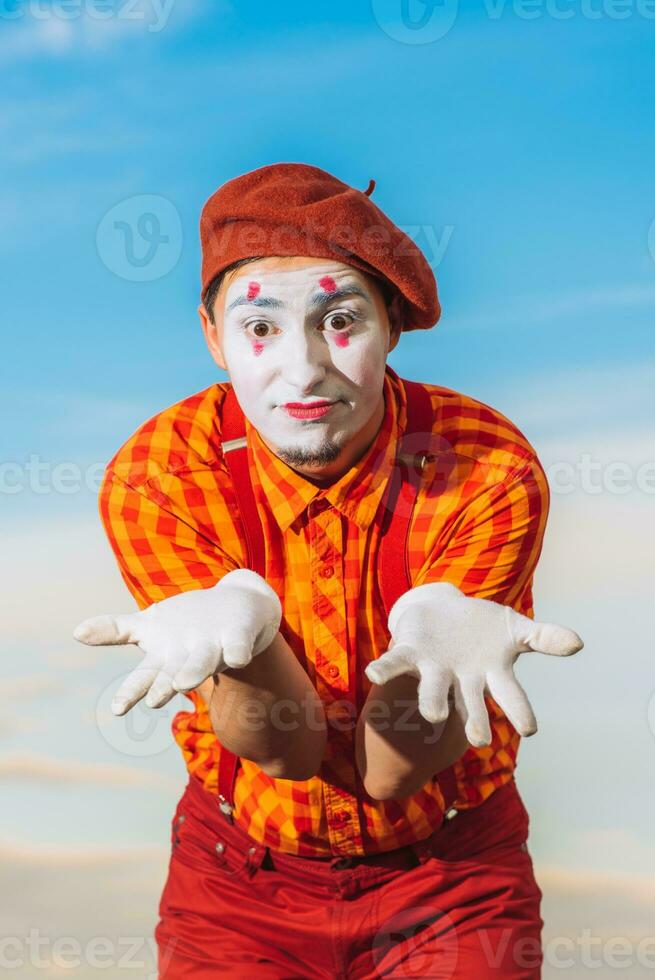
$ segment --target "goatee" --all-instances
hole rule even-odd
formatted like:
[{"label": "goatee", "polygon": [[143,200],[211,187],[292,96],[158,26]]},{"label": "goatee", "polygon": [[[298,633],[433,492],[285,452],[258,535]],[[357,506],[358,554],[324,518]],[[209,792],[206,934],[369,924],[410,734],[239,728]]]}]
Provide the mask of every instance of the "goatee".
[{"label": "goatee", "polygon": [[341,452],[341,447],[338,443],[331,441],[326,441],[319,448],[307,449],[300,447],[283,447],[277,450],[277,454],[284,462],[291,466],[324,466],[336,460]]}]

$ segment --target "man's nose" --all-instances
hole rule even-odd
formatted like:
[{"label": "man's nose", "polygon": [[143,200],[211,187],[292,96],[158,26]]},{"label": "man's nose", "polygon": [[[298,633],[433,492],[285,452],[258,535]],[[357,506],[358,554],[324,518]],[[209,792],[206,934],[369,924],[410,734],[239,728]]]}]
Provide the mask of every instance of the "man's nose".
[{"label": "man's nose", "polygon": [[286,382],[301,394],[309,394],[325,377],[329,354],[326,343],[321,335],[315,331],[308,336],[303,332],[299,332],[290,337],[284,353],[282,368],[282,373]]}]

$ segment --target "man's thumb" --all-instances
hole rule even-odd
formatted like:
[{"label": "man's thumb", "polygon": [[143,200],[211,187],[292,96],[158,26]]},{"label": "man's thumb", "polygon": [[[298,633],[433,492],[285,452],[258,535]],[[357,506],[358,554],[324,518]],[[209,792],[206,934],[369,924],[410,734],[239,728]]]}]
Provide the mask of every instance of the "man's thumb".
[{"label": "man's thumb", "polygon": [[74,630],[73,637],[80,642],[90,645],[113,645],[133,643],[138,643],[138,613],[119,615],[102,615],[85,619]]},{"label": "man's thumb", "polygon": [[533,651],[556,656],[570,656],[583,648],[584,644],[580,636],[573,630],[557,624],[537,622],[512,610],[511,607],[506,607],[508,614],[508,625],[513,636],[517,642],[526,645]]}]

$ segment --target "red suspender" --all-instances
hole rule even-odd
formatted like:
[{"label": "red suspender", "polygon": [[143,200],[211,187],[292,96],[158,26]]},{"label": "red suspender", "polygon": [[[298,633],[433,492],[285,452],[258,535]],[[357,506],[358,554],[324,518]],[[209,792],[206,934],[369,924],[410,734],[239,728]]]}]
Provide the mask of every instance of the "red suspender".
[{"label": "red suspender", "polygon": [[[413,586],[409,559],[409,534],[413,510],[425,463],[431,459],[430,449],[432,441],[433,414],[430,396],[422,384],[402,379],[406,394],[407,416],[405,429],[396,458],[397,465],[393,468],[383,505],[385,509],[381,529],[381,541],[377,558],[377,580],[387,617],[394,602]],[[444,813],[449,817],[453,816],[452,805],[457,796],[457,784],[454,770],[451,766],[436,776],[444,801]],[[398,376],[387,364],[387,370],[400,383]],[[422,446],[423,452],[415,451]]]},{"label": "red suspender", "polygon": [[[377,575],[382,599],[387,615],[396,599],[412,586],[408,557],[408,539],[412,513],[421,478],[421,471],[430,453],[412,452],[412,447],[429,446],[433,422],[431,399],[421,383],[402,380],[407,396],[407,423],[383,502],[384,512],[381,527],[381,542],[378,554]],[[262,528],[249,474],[244,418],[231,386],[225,397],[222,412],[222,449],[236,495],[248,552],[248,567],[265,577],[265,547]],[[239,758],[221,747],[218,769],[219,808],[232,820],[234,785],[239,764]],[[456,783],[453,770],[450,768],[439,774],[438,781],[448,811],[456,795]],[[398,376],[387,364],[387,371],[400,383]]]},{"label": "red suspender", "polygon": [[[247,567],[266,578],[264,535],[250,479],[244,418],[233,390],[230,386],[224,401],[221,420],[222,438],[222,450],[237,498],[239,513],[247,545]],[[221,746],[218,768],[218,796],[220,810],[231,820],[233,808],[233,791],[239,764],[239,758]]]}]

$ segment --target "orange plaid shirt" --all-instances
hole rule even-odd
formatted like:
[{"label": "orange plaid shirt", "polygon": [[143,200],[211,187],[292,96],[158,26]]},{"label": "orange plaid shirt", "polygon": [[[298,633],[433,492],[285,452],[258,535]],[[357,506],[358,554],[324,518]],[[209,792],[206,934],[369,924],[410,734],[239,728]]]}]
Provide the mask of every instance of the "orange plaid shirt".
[{"label": "orange plaid shirt", "polygon": [[[305,782],[270,778],[253,762],[242,760],[235,788],[235,819],[257,842],[302,856],[383,852],[428,836],[441,821],[444,798],[431,779],[414,797],[376,802],[365,793],[354,760],[354,725],[370,686],[363,668],[387,649],[390,637],[374,571],[382,507],[378,508],[393,467],[398,439],[405,427],[406,407],[403,385],[387,371],[384,381],[385,413],[379,433],[359,462],[328,488],[315,487],[274,455],[246,419],[250,471],[266,538],[267,579],[284,605],[281,631],[321,695],[330,724],[326,755],[320,773]],[[413,585],[449,580],[467,595],[496,600],[533,618],[532,582],[543,539],[550,499],[546,477],[531,445],[507,417],[472,398],[430,383],[436,458],[425,465],[410,529],[409,556]],[[124,579],[140,608],[183,591],[213,586],[225,573],[245,565],[245,548],[234,494],[221,452],[220,407],[229,384],[219,382],[159,413],[140,427],[108,464],[100,494],[101,518]],[[487,697],[494,739],[488,748],[470,748],[456,764],[459,809],[476,806],[512,777],[520,738],[491,698]],[[176,713],[171,726],[190,773],[200,778],[208,791],[217,793],[217,762],[221,748],[211,726],[206,705],[198,693],[189,692],[193,710]]]}]

